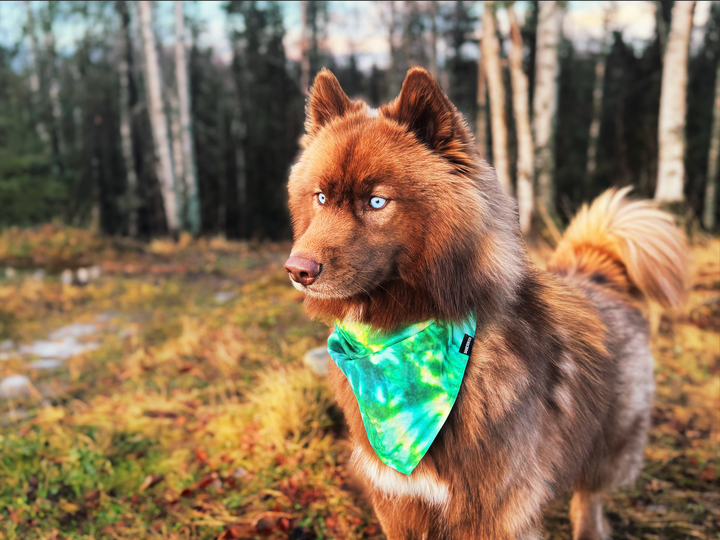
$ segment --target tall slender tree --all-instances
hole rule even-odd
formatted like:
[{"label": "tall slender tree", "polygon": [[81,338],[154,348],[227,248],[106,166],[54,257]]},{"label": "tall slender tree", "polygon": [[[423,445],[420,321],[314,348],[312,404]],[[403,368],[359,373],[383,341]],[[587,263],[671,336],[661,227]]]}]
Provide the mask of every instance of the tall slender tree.
[{"label": "tall slender tree", "polygon": [[35,127],[39,137],[43,143],[48,144],[50,141],[49,133],[42,114],[42,103],[40,75],[40,70],[38,60],[38,49],[35,31],[34,17],[30,0],[25,0],[24,4],[26,12],[26,31],[29,37],[29,64],[28,68],[29,72],[29,81],[33,105],[33,114],[35,118]]},{"label": "tall slender tree", "polygon": [[156,47],[155,36],[152,24],[152,9],[150,0],[141,0],[139,3],[146,71],[146,77],[152,129],[156,155],[158,159],[157,173],[160,180],[168,231],[174,236],[180,229],[179,209],[177,201],[176,184],[172,160],[172,155],[168,133],[168,124],[163,105],[163,94],[161,74]]},{"label": "tall slender tree", "polygon": [[476,146],[481,156],[486,160],[487,157],[487,80],[483,64],[484,58],[481,51],[478,61],[478,66],[476,103],[475,130]]},{"label": "tall slender tree", "polygon": [[519,217],[522,232],[526,233],[530,228],[533,206],[534,158],[534,152],[529,113],[528,81],[523,69],[523,40],[512,3],[507,3],[507,9],[511,35],[512,47],[509,55],[512,85],[513,107],[516,127],[518,151],[517,160],[517,193]]},{"label": "tall slender tree", "polygon": [[486,1],[483,17],[482,54],[484,68],[487,76],[490,100],[491,126],[493,141],[493,164],[499,181],[505,191],[510,193],[512,189],[510,181],[508,151],[507,146],[507,124],[505,114],[506,110],[505,103],[505,91],[500,63],[499,52],[500,47],[496,32],[495,15],[495,1]]},{"label": "tall slender tree", "polygon": [[702,219],[703,224],[706,230],[711,231],[715,229],[715,219],[717,200],[718,166],[720,158],[720,63],[719,61],[715,79],[715,94],[713,110],[712,131],[711,129],[705,196]]},{"label": "tall slender tree", "polygon": [[593,91],[592,114],[592,118],[589,130],[589,138],[587,156],[587,169],[586,183],[590,183],[597,167],[597,152],[602,114],[602,106],[608,43],[610,39],[610,20],[617,8],[615,2],[612,2],[611,7],[605,13],[603,28],[603,33],[600,44],[600,50],[595,63],[595,77]]},{"label": "tall slender tree", "polygon": [[438,78],[437,45],[438,39],[437,19],[438,17],[438,4],[437,0],[432,0],[430,3],[430,13],[431,35],[430,58],[430,63],[429,70],[432,76],[436,79]]},{"label": "tall slender tree", "polygon": [[655,197],[657,201],[670,202],[682,201],[685,176],[684,160],[685,148],[685,127],[687,104],[686,100],[688,69],[688,55],[693,16],[696,1],[675,2],[672,11],[672,22],[663,61],[663,68],[658,133],[659,149],[658,176]]},{"label": "tall slender tree", "polygon": [[138,184],[135,161],[133,153],[132,134],[132,122],[130,108],[130,90],[131,74],[129,65],[132,52],[132,47],[129,39],[130,23],[130,17],[125,0],[118,0],[115,6],[121,19],[118,32],[118,50],[119,100],[120,134],[122,151],[127,181],[126,196],[125,196],[128,213],[128,234],[132,237],[138,236],[138,213],[137,192]]},{"label": "tall slender tree", "polygon": [[175,51],[175,67],[179,114],[181,147],[183,164],[184,182],[186,193],[186,217],[191,233],[196,236],[200,233],[200,205],[196,167],[191,115],[191,100],[188,76],[185,43],[185,25],[183,5],[183,0],[175,0],[175,32],[176,36]]},{"label": "tall slender tree", "polygon": [[535,164],[537,193],[536,202],[536,210],[544,218],[554,218],[556,214],[554,198],[554,188],[553,177],[555,170],[554,139],[556,120],[559,66],[558,59],[558,49],[563,11],[556,1],[542,1],[539,7],[537,34],[535,83],[533,110],[533,126],[535,146]]},{"label": "tall slender tree", "polygon": [[309,4],[308,0],[303,0],[300,2],[301,12],[301,83],[301,92],[306,93],[310,85],[310,43],[308,17],[309,17]]},{"label": "tall slender tree", "polygon": [[50,106],[50,132],[56,164],[62,172],[64,166],[62,157],[65,153],[65,145],[62,130],[62,114],[60,102],[60,85],[57,72],[57,58],[55,46],[55,38],[53,30],[53,25],[58,5],[57,1],[51,0],[46,5],[41,18],[45,41],[45,51],[47,68],[46,72],[47,88]]}]

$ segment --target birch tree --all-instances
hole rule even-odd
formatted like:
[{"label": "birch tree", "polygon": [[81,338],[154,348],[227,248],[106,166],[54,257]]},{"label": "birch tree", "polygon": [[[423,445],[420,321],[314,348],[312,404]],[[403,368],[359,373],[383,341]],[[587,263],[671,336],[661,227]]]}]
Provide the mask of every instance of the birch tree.
[{"label": "birch tree", "polygon": [[129,37],[130,19],[126,2],[121,0],[116,3],[116,8],[120,17],[121,21],[118,37],[119,59],[118,63],[119,83],[119,107],[121,146],[127,179],[126,198],[128,210],[128,232],[131,237],[136,237],[138,233],[137,184],[138,184],[132,145],[132,125],[130,109],[130,79],[131,75],[129,67],[132,49]]},{"label": "birch tree", "polygon": [[24,3],[27,17],[26,28],[29,38],[29,46],[28,50],[29,54],[29,81],[36,120],[36,130],[41,141],[47,145],[50,141],[48,130],[42,118],[42,102],[40,90],[40,72],[37,57],[37,43],[35,33],[34,19],[30,0],[25,0]]},{"label": "birch tree", "polygon": [[523,42],[513,5],[508,3],[507,9],[510,27],[512,46],[509,57],[511,74],[513,107],[516,127],[518,148],[517,165],[517,193],[519,217],[522,232],[526,233],[529,229],[531,221],[533,206],[534,154],[532,135],[529,116],[529,104],[528,81],[523,69]]},{"label": "birch tree", "polygon": [[158,159],[158,173],[165,210],[167,227],[171,235],[176,235],[179,229],[179,218],[175,179],[172,161],[172,156],[168,134],[168,123],[163,107],[163,94],[160,69],[156,48],[155,37],[152,25],[151,1],[142,0],[138,3],[139,7],[143,39],[150,116],[156,155]]},{"label": "birch tree", "polygon": [[60,87],[57,75],[55,41],[53,30],[53,23],[55,16],[56,2],[49,2],[46,7],[43,18],[41,17],[45,41],[45,50],[47,58],[47,74],[48,95],[50,103],[50,111],[52,120],[50,129],[53,152],[60,167],[62,170],[62,163],[59,157],[65,154],[65,146],[62,133],[61,120],[61,108],[59,96],[60,92]]},{"label": "birch tree", "polygon": [[478,72],[476,102],[475,135],[476,139],[476,146],[480,155],[483,159],[487,159],[487,87],[485,71],[483,64],[484,58],[481,52],[478,62]]},{"label": "birch tree", "polygon": [[711,231],[715,229],[715,216],[717,200],[717,189],[718,163],[720,155],[720,62],[716,71],[715,88],[715,98],[713,112],[713,119],[708,160],[708,166],[702,222],[706,230]]},{"label": "birch tree", "polygon": [[486,0],[483,19],[482,56],[489,89],[492,134],[493,140],[493,164],[499,181],[506,192],[511,192],[507,146],[507,127],[505,115],[505,97],[499,55],[499,42],[496,35],[495,16],[495,2]]},{"label": "birch tree", "polygon": [[438,78],[437,49],[438,34],[437,25],[437,9],[438,3],[436,0],[432,0],[430,4],[431,32],[430,64],[429,69],[432,76],[436,79]]},{"label": "birch tree", "polygon": [[196,236],[200,233],[200,210],[197,175],[194,157],[195,153],[190,112],[190,93],[184,37],[185,34],[183,0],[175,0],[175,30],[176,36],[175,53],[176,83],[177,87],[181,142],[184,179],[186,194],[187,214],[187,220],[191,233]]},{"label": "birch tree", "polygon": [[684,1],[673,4],[671,26],[663,61],[659,118],[659,152],[658,175],[655,196],[656,201],[671,202],[683,200],[685,139],[684,135],[687,104],[686,102],[688,53],[695,1]]},{"label": "birch tree", "polygon": [[304,0],[300,2],[301,12],[301,92],[306,93],[310,85],[310,48],[308,14],[308,0]]},{"label": "birch tree", "polygon": [[559,65],[558,60],[558,48],[563,12],[557,1],[544,1],[539,3],[536,49],[536,63],[535,86],[533,105],[533,127],[535,146],[535,165],[537,194],[536,199],[537,211],[546,220],[555,216],[553,175],[555,171],[554,138],[556,119]]},{"label": "birch tree", "polygon": [[606,12],[604,20],[602,41],[600,47],[600,53],[596,61],[595,68],[595,76],[593,92],[592,118],[589,130],[589,138],[587,155],[586,176],[586,183],[591,184],[597,165],[597,151],[602,113],[602,106],[608,43],[610,31],[609,30],[610,20],[617,8],[615,2],[613,2],[610,9]]}]

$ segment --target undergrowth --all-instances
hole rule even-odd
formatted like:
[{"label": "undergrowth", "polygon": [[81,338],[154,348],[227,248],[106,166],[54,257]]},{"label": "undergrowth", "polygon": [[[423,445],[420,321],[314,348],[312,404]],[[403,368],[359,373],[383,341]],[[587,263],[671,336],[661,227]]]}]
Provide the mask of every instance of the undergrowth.
[{"label": "undergrowth", "polygon": [[[329,329],[305,316],[299,294],[289,284],[282,266],[289,245],[253,246],[216,241],[179,243],[158,242],[139,251],[96,246],[97,261],[106,274],[86,287],[63,285],[56,277],[0,279],[0,331],[19,344],[43,338],[53,329],[72,322],[97,323],[99,349],[69,359],[58,372],[31,371],[25,358],[11,354],[0,360],[0,379],[11,374],[28,374],[34,385],[29,395],[0,402],[0,538],[162,538],[381,539],[380,528],[356,480],[346,467],[349,451],[345,429],[325,382],[302,366],[304,352],[325,342]],[[720,538],[718,471],[720,368],[720,242],[694,248],[694,287],[685,310],[658,316],[654,341],[658,390],[645,469],[637,485],[607,499],[606,508],[617,539],[653,539]],[[547,538],[570,539],[566,497],[550,506],[544,519]],[[221,304],[216,293],[227,293]]]}]

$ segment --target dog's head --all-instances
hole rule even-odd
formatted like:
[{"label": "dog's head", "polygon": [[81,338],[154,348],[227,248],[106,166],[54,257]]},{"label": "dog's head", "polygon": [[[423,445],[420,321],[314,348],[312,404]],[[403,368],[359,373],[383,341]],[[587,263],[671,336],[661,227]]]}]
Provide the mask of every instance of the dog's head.
[{"label": "dog's head", "polygon": [[330,71],[319,72],[309,96],[303,154],[293,169],[288,184],[295,243],[286,268],[295,287],[306,294],[306,307],[311,315],[360,320],[385,328],[428,318],[458,319],[473,311],[494,307],[514,286],[522,258],[513,203],[502,191],[491,168],[479,156],[467,124],[431,76],[421,68],[410,69],[397,99],[375,111],[361,101],[350,101]]}]

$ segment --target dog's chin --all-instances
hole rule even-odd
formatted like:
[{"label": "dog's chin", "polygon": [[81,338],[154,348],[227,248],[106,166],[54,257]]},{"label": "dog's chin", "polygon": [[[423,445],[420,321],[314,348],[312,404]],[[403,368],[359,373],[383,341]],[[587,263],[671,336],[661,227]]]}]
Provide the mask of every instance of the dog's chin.
[{"label": "dog's chin", "polygon": [[350,298],[352,296],[357,293],[345,293],[341,291],[331,290],[333,291],[327,291],[325,287],[314,285],[306,286],[296,282],[291,279],[291,282],[294,288],[303,293],[308,297],[326,300],[337,300]]},{"label": "dog's chin", "polygon": [[353,297],[361,293],[366,292],[361,287],[356,290],[336,287],[324,282],[317,282],[307,286],[301,284],[291,279],[290,280],[294,288],[303,293],[308,297],[326,300],[345,300]]}]

